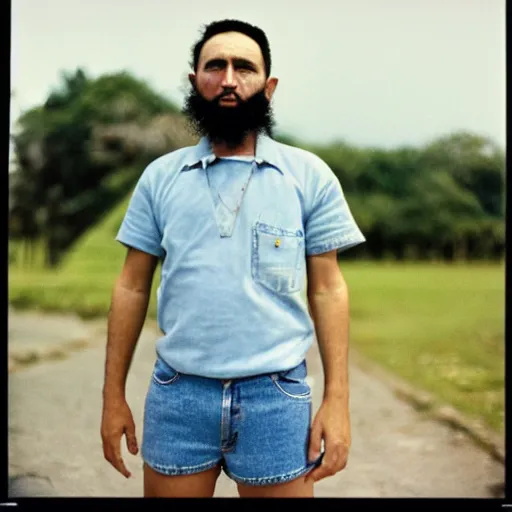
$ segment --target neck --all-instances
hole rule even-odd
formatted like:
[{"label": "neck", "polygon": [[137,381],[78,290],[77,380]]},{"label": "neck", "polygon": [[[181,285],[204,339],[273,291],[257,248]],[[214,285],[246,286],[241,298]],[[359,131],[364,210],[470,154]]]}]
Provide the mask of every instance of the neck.
[{"label": "neck", "polygon": [[228,146],[224,143],[212,143],[212,148],[214,153],[217,157],[236,156],[255,156],[256,137],[256,133],[249,133],[245,138],[239,146],[233,148]]}]

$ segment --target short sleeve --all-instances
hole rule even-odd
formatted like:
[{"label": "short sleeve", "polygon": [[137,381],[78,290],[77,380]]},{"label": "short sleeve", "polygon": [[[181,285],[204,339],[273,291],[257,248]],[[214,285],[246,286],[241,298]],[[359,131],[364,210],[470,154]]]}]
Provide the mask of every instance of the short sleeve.
[{"label": "short sleeve", "polygon": [[126,245],[161,258],[165,254],[161,245],[162,235],[156,220],[149,180],[149,173],[147,169],[141,176],[135,187],[126,212],[115,239],[125,245]]},{"label": "short sleeve", "polygon": [[306,249],[306,255],[315,255],[336,249],[340,252],[367,241],[355,221],[349,207],[338,179],[330,170],[327,181],[316,195],[305,225]]}]

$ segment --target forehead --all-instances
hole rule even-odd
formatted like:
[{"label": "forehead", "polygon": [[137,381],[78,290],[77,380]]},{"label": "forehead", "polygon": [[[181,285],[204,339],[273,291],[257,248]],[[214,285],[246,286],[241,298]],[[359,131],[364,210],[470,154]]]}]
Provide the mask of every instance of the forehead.
[{"label": "forehead", "polygon": [[200,64],[209,60],[221,58],[224,59],[243,58],[249,60],[255,64],[263,67],[264,63],[260,47],[253,39],[241,33],[235,32],[228,32],[215,35],[206,42],[201,51],[199,61]]}]

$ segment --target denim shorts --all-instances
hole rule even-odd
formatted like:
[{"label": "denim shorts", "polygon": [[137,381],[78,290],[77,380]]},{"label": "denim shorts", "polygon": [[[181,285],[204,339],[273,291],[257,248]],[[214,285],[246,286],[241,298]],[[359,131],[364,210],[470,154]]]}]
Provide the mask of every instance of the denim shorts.
[{"label": "denim shorts", "polygon": [[182,475],[200,472],[219,465],[231,480],[248,485],[267,485],[287,482],[307,473],[320,462],[321,457],[313,463],[307,460],[308,446],[312,407],[310,387],[306,380],[307,370],[305,361],[290,370],[251,377],[224,380],[181,374],[157,357],[145,403],[142,446],[141,453],[143,461],[156,471],[168,475]]}]

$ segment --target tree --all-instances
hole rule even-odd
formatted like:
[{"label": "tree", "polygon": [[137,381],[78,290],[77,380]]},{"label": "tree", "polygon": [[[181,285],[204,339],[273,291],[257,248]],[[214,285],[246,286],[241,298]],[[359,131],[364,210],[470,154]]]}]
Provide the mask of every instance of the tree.
[{"label": "tree", "polygon": [[[88,228],[128,192],[143,168],[155,155],[145,142],[145,129],[152,129],[152,123],[163,115],[177,116],[177,108],[167,99],[153,92],[147,84],[125,72],[107,75],[92,81],[81,68],[72,73],[62,73],[60,86],[54,89],[42,106],[32,109],[21,116],[13,142],[19,165],[16,179],[12,181],[10,189],[10,219],[11,237],[33,241],[41,237],[45,242],[48,266],[56,266],[63,252]],[[135,150],[121,143],[114,153],[119,157],[110,162],[98,158],[98,144],[105,141],[102,136],[107,128],[126,126],[128,122],[139,128],[138,137],[143,140]],[[129,169],[122,172],[127,180],[108,179],[121,168]],[[173,145],[173,141],[164,140],[164,147],[159,147],[158,151]]]}]

